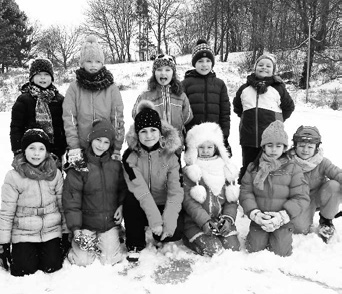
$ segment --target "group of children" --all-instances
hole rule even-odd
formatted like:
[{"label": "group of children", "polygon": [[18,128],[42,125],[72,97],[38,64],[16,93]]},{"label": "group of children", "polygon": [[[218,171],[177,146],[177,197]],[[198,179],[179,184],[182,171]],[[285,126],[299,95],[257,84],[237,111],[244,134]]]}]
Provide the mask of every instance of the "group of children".
[{"label": "group of children", "polygon": [[[177,77],[175,60],[171,56],[161,55],[155,59],[147,90],[138,97],[132,111],[134,122],[126,134],[128,148],[120,155],[125,133],[122,100],[112,75],[104,66],[104,54],[94,36],[89,36],[81,49],[80,67],[76,72],[76,81],[70,84],[64,99],[52,83],[54,78],[52,65],[47,59],[36,59],[30,67],[29,82],[22,87],[22,93],[13,106],[10,135],[14,157],[11,169],[6,175],[2,188],[0,218],[0,263],[15,276],[21,276],[41,270],[48,273],[61,269],[64,256],[73,264],[86,267],[98,257],[102,264],[114,264],[122,260],[120,237],[124,221],[127,260],[138,262],[140,253],[146,246],[146,226],[150,228],[156,247],[161,246],[165,242],[182,240],[186,246],[198,254],[210,256],[221,252],[225,249],[240,250],[240,242],[235,222],[239,203],[251,221],[246,241],[246,251],[255,252],[266,249],[285,257],[292,253],[292,233],[309,233],[315,211],[320,210],[319,234],[327,242],[334,233],[333,219],[337,214],[341,200],[342,170],[323,157],[320,133],[316,127],[301,126],[293,136],[294,147],[288,150],[289,142],[283,123],[294,111],[294,104],[284,85],[275,74],[276,64],[272,56],[264,55],[257,59],[253,74],[247,77],[247,83],[239,89],[233,102],[234,110],[240,118],[240,143],[242,147],[243,163],[240,173],[231,160],[232,153],[228,140],[230,128],[230,104],[225,83],[214,74],[213,67],[215,62],[214,53],[204,40],[199,40],[193,50],[192,63],[195,69],[186,72],[184,80],[180,82]],[[185,163],[182,167],[181,154]]]}]

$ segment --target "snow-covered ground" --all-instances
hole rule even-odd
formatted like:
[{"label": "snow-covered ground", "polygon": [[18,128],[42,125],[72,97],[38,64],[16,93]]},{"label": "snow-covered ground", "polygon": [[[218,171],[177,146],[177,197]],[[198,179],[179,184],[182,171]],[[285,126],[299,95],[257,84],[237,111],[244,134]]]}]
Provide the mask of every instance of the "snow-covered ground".
[{"label": "snow-covered ground", "polygon": [[[66,260],[62,269],[54,274],[45,274],[39,271],[34,275],[16,278],[0,268],[0,292],[8,294],[34,294],[47,293],[62,294],[71,293],[75,294],[98,293],[104,292],[123,294],[165,294],[169,293],[190,294],[224,293],[241,294],[247,293],[266,294],[298,293],[303,294],[323,294],[342,293],[342,217],[334,221],[337,233],[329,244],[325,244],[314,232],[306,236],[300,235],[294,236],[292,257],[283,258],[266,251],[250,254],[245,251],[244,240],[248,231],[249,221],[240,210],[237,219],[237,226],[242,247],[240,252],[225,251],[223,254],[209,258],[196,255],[187,250],[181,242],[168,244],[158,250],[150,244],[142,253],[140,265],[130,269],[126,260],[114,266],[102,266],[98,261],[86,268],[72,266]],[[342,167],[342,152],[340,152],[342,119],[342,112],[326,108],[317,109],[306,105],[297,100],[295,113],[284,123],[290,138],[300,125],[316,125],[322,134],[323,146],[326,156],[338,166]],[[177,260],[181,263],[190,261],[192,273],[182,283],[163,283],[163,279],[155,279],[155,271],[161,266],[166,264],[171,260]],[[2,183],[6,172],[11,168],[12,154],[10,150],[9,134],[10,112],[0,113],[0,160],[1,164],[0,183]],[[131,110],[137,96],[146,87],[142,82],[134,90],[121,91],[125,107],[126,131],[132,122]],[[233,152],[233,159],[238,167],[241,163],[241,151],[238,141],[238,116],[231,114],[231,134],[229,139]],[[123,65],[119,73],[126,76],[137,72],[141,66],[137,63]],[[227,78],[221,69],[225,66],[218,63],[214,66],[218,76],[240,84],[240,80],[233,81],[234,72]],[[177,265],[167,270],[162,269],[158,271],[160,277],[165,271],[165,275],[174,270],[177,276]],[[118,81],[114,68],[119,65],[108,66]],[[60,91],[64,94],[68,84],[60,86]],[[316,228],[319,219],[316,214],[314,224]],[[297,96],[304,93],[296,93]]]}]

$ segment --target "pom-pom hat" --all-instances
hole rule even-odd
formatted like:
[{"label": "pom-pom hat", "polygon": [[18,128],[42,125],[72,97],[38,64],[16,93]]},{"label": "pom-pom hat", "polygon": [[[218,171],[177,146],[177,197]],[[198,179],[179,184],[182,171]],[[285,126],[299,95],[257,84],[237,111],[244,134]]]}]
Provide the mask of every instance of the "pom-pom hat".
[{"label": "pom-pom hat", "polygon": [[171,67],[174,73],[176,73],[176,68],[175,61],[173,57],[169,55],[165,55],[161,54],[163,55],[158,55],[156,59],[154,60],[152,70],[153,74],[155,73],[156,69],[161,68],[159,67],[167,66]]},{"label": "pom-pom hat", "polygon": [[262,132],[261,146],[263,146],[269,143],[281,143],[285,145],[285,150],[287,149],[288,145],[288,136],[284,129],[284,125],[281,121],[277,120],[273,122]]},{"label": "pom-pom hat", "polygon": [[214,66],[215,62],[214,53],[213,51],[210,47],[205,40],[201,39],[199,40],[198,40],[195,47],[193,48],[192,53],[192,65],[195,67],[196,62],[200,59],[204,57],[205,57],[209,58],[212,62],[212,67]]},{"label": "pom-pom hat", "polygon": [[277,66],[276,63],[276,59],[274,55],[270,54],[264,54],[257,58],[257,59],[254,66],[254,72],[256,69],[256,67],[259,61],[263,59],[268,59],[272,62],[273,66],[273,75],[276,71]]},{"label": "pom-pom hat", "polygon": [[151,127],[157,128],[160,132],[161,134],[162,130],[161,121],[160,117],[158,113],[154,108],[154,104],[150,101],[146,100],[142,100],[138,105],[137,108],[137,113],[135,117],[134,122],[135,132],[138,134],[140,130],[144,128]]},{"label": "pom-pom hat", "polygon": [[104,54],[102,49],[100,45],[98,44],[96,36],[92,35],[88,36],[85,42],[82,46],[80,56],[80,66],[82,67],[84,62],[91,59],[99,60],[103,65],[104,63]]},{"label": "pom-pom hat", "polygon": [[23,153],[29,145],[36,142],[39,142],[45,145],[47,151],[50,151],[51,145],[50,147],[49,137],[42,129],[36,128],[31,128],[33,129],[28,129],[24,134],[21,141],[21,146]]},{"label": "pom-pom hat", "polygon": [[92,142],[93,140],[101,137],[105,137],[109,139],[110,140],[110,144],[111,146],[114,144],[115,132],[114,128],[111,123],[107,120],[103,119],[103,120],[98,119],[93,122],[91,131],[88,135],[88,142]]},{"label": "pom-pom hat", "polygon": [[54,79],[53,66],[50,60],[42,58],[36,58],[32,63],[30,67],[29,74],[29,81],[31,81],[33,77],[37,74],[41,72],[47,72],[51,77],[52,81],[54,81]]}]

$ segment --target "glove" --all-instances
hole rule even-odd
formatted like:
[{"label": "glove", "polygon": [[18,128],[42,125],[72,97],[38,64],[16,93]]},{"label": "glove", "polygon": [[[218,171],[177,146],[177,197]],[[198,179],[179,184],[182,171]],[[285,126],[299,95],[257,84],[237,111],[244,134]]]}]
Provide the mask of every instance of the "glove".
[{"label": "glove", "polygon": [[101,251],[99,247],[99,239],[95,236],[91,236],[87,234],[85,234],[81,231],[77,230],[77,233],[75,230],[74,241],[77,244],[81,250],[86,251],[100,255],[101,253]]},{"label": "glove", "polygon": [[60,246],[62,254],[62,260],[64,260],[67,255],[69,250],[71,247],[71,235],[68,233],[63,233],[62,236],[60,243]]},{"label": "glove", "polygon": [[163,227],[161,226],[156,226],[158,227],[151,228],[153,234],[158,235],[156,236],[161,236],[161,235],[163,231]]},{"label": "glove", "polygon": [[0,266],[1,266],[6,270],[8,271],[12,262],[11,254],[10,249],[10,245],[11,244],[8,243],[0,245]]},{"label": "glove", "polygon": [[259,225],[264,230],[267,232],[270,232],[274,231],[274,227],[273,223],[271,219],[272,218],[271,216],[261,212],[260,210],[256,209],[254,209],[250,214],[250,219]]},{"label": "glove", "polygon": [[224,137],[224,145],[227,151],[230,158],[232,157],[232,150],[230,145],[228,141],[228,137]]},{"label": "glove", "polygon": [[289,216],[285,210],[281,210],[283,211],[275,212],[266,212],[264,213],[272,217],[271,219],[273,226],[275,230],[280,228],[282,226],[286,224],[290,221],[290,217]]}]

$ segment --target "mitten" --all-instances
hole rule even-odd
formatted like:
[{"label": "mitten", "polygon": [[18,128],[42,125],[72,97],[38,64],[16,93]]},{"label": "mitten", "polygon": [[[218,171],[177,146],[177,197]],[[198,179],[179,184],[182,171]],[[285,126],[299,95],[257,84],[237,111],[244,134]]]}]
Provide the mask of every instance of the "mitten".
[{"label": "mitten", "polygon": [[158,235],[156,236],[161,236],[161,235],[163,231],[163,227],[161,226],[158,226],[151,228],[153,234]]},{"label": "mitten", "polygon": [[227,236],[232,230],[232,226],[234,223],[234,221],[232,217],[228,216],[223,216],[220,218],[219,227],[219,231],[220,235],[225,236]]},{"label": "mitten", "polygon": [[71,247],[70,233],[63,233],[62,236],[60,243],[60,246],[62,254],[62,261],[67,256],[68,252]]},{"label": "mitten", "polygon": [[115,149],[111,157],[114,161],[115,160],[121,161],[121,156],[120,151],[116,150]]},{"label": "mitten", "polygon": [[84,234],[81,230],[80,233],[75,234],[74,238],[74,242],[78,245],[81,250],[86,251],[100,255],[101,253],[101,251],[98,246],[99,244],[99,239],[95,236],[91,236],[87,234]]},{"label": "mitten", "polygon": [[289,216],[285,210],[281,210],[283,211],[275,212],[265,212],[265,214],[269,215],[272,217],[271,219],[273,226],[275,230],[280,228],[282,226],[286,224],[290,221],[290,217]]},{"label": "mitten", "polygon": [[10,266],[12,262],[10,249],[10,245],[11,244],[8,243],[0,245],[0,266],[2,266],[5,270],[9,270]]},{"label": "mitten", "polygon": [[211,221],[207,221],[202,227],[202,231],[203,229],[204,234],[208,235],[212,235],[214,230],[218,231],[218,229],[216,225],[213,221],[209,220]]},{"label": "mitten", "polygon": [[83,159],[83,157],[82,152],[80,148],[76,148],[74,149],[70,149],[68,152],[68,161],[70,164],[74,163],[79,160]]},{"label": "mitten", "polygon": [[271,216],[261,212],[260,210],[256,209],[254,209],[250,214],[250,219],[259,225],[264,230],[267,232],[271,232],[275,230],[274,229],[273,223],[271,220]]}]

